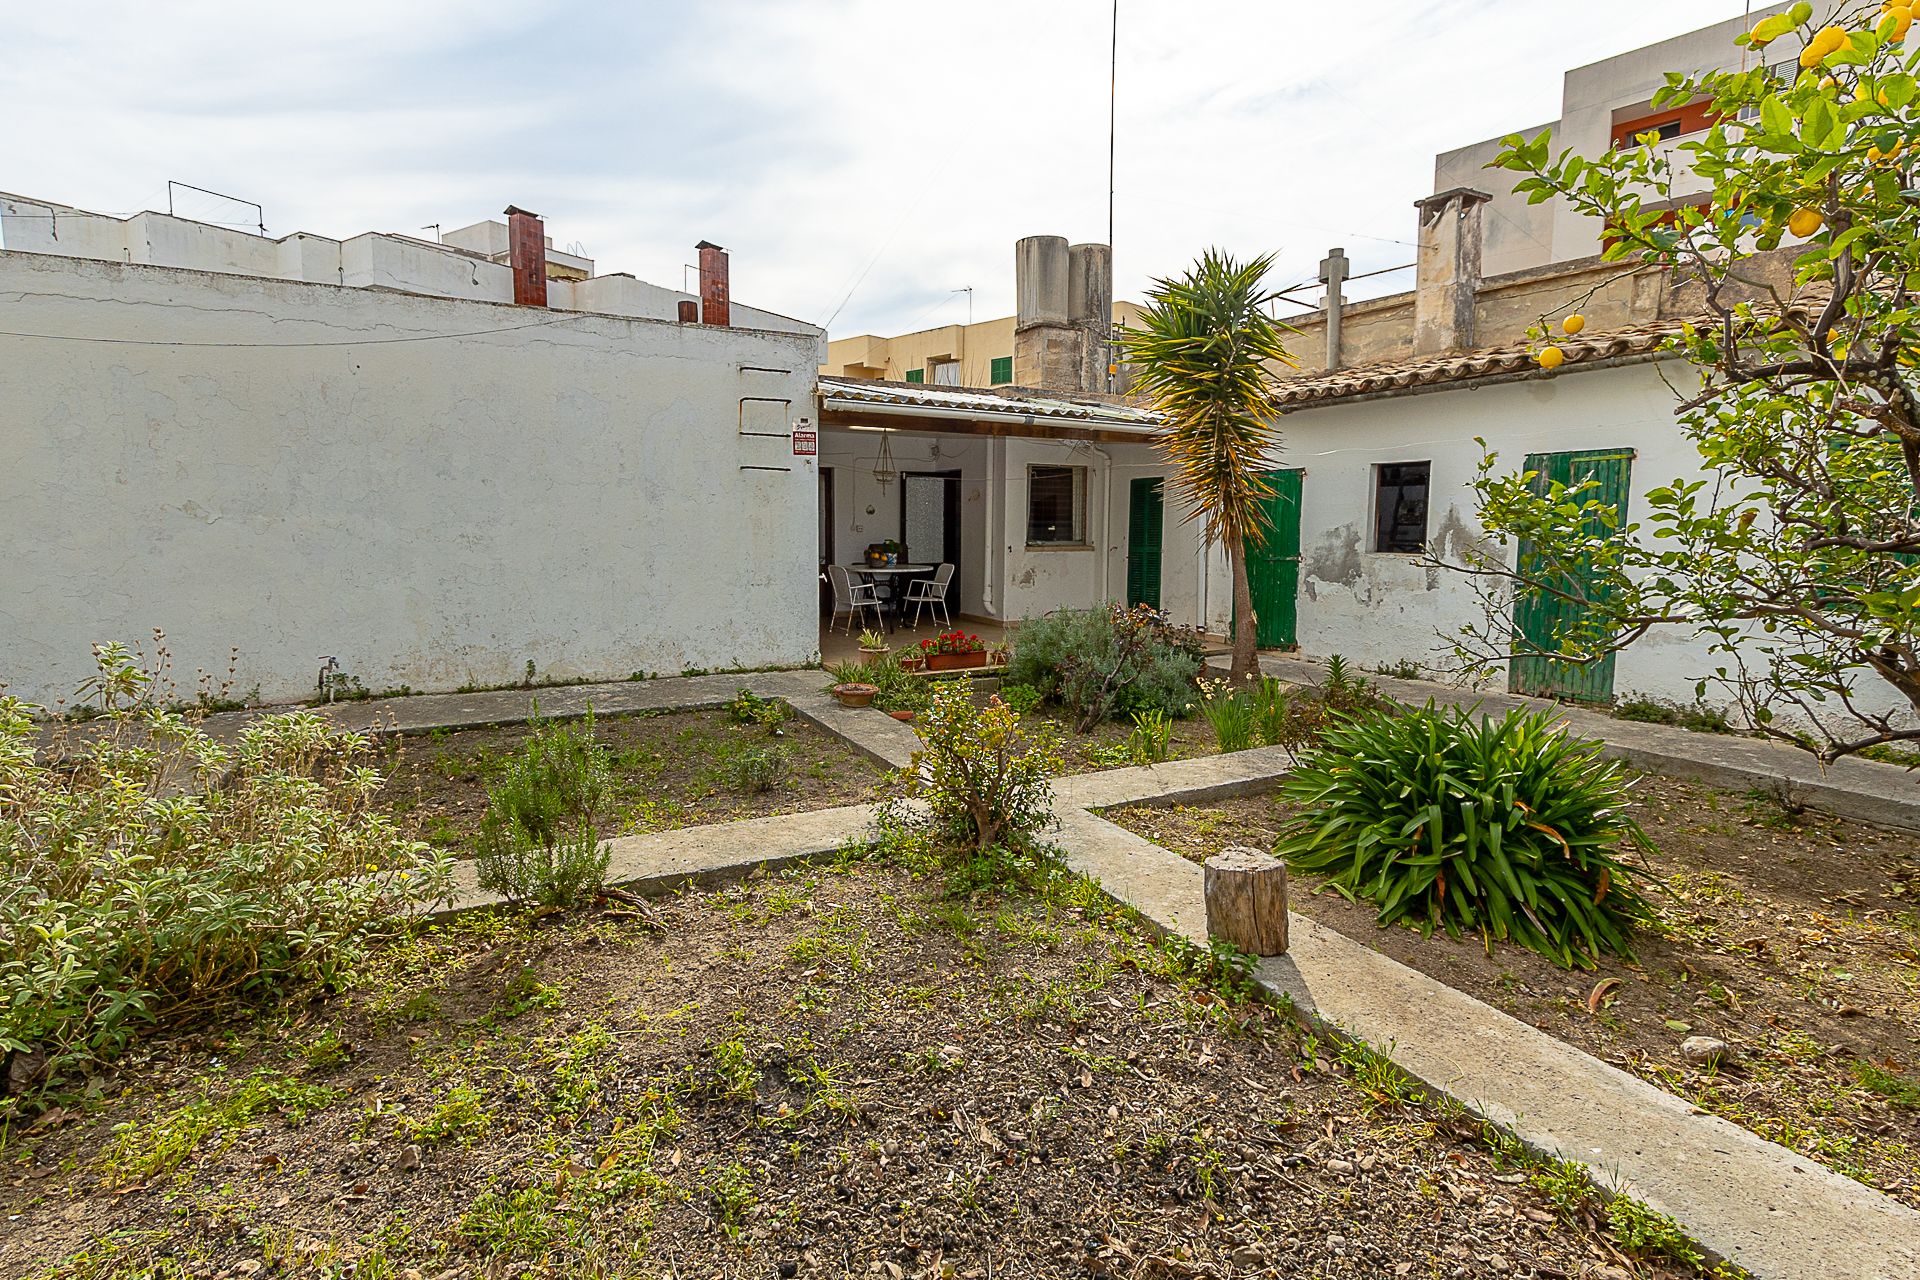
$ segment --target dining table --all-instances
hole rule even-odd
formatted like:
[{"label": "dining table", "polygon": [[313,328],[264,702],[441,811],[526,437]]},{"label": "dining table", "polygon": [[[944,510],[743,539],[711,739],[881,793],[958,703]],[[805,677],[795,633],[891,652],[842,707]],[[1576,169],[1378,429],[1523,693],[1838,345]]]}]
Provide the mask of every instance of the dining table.
[{"label": "dining table", "polygon": [[903,620],[906,588],[913,578],[932,574],[939,567],[935,564],[900,563],[884,565],[860,564],[849,567],[851,573],[875,585],[886,602],[882,615],[886,622],[888,631],[898,630]]}]

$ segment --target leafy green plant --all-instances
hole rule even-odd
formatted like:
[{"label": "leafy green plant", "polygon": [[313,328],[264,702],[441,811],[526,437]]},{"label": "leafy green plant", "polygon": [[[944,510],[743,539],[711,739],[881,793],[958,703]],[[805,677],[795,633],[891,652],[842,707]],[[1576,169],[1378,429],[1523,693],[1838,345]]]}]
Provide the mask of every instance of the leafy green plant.
[{"label": "leafy green plant", "polygon": [[1146,709],[1133,712],[1134,728],[1128,739],[1127,747],[1130,760],[1136,764],[1149,764],[1165,762],[1170,754],[1172,721],[1165,712],[1157,709]]},{"label": "leafy green plant", "polygon": [[895,662],[883,660],[871,664],[868,669],[868,682],[874,684],[879,691],[874,698],[874,705],[885,711],[907,711],[917,713],[924,710],[929,704],[934,682],[906,671]]},{"label": "leafy green plant", "polygon": [[[1462,552],[1461,563],[1491,613],[1461,636],[1468,659],[1492,664],[1539,652],[1586,663],[1655,635],[1694,634],[1712,654],[1697,687],[1718,686],[1755,728],[1830,761],[1878,744],[1920,741],[1920,590],[1912,570],[1920,542],[1920,406],[1910,379],[1920,328],[1912,287],[1920,256],[1912,145],[1920,82],[1905,41],[1912,12],[1901,7],[1797,3],[1733,38],[1741,53],[1694,60],[1712,70],[1671,72],[1651,100],[1655,111],[1699,103],[1712,125],[1670,145],[1651,133],[1589,157],[1547,134],[1507,136],[1492,164],[1520,176],[1515,191],[1608,228],[1602,258],[1648,277],[1686,283],[1699,316],[1668,343],[1700,376],[1677,378],[1676,437],[1691,446],[1698,476],[1647,490],[1631,523],[1596,478],[1506,470],[1488,453],[1475,486],[1485,539]],[[1557,634],[1529,639],[1514,626],[1513,593],[1556,604]],[[1551,335],[1580,327],[1542,315],[1536,330],[1542,368],[1568,359]],[[1759,52],[1775,40],[1800,46],[1800,58]],[[1527,548],[1516,563],[1508,542]]]},{"label": "leafy green plant", "polygon": [[744,686],[738,689],[735,699],[728,706],[730,718],[736,723],[754,725],[769,728],[777,727],[789,718],[790,712],[786,704],[776,699],[763,698]]},{"label": "leafy green plant", "polygon": [[411,907],[445,894],[448,864],[429,846],[404,837],[375,805],[381,783],[370,742],[305,711],[254,720],[229,744],[218,743],[181,716],[155,705],[152,676],[121,645],[102,645],[83,695],[96,712],[83,733],[42,746],[29,704],[0,696],[0,1054],[32,1059],[42,1083],[120,1051],[140,1030],[209,1011],[228,999],[264,1000],[291,983],[340,981],[362,955],[370,934]]},{"label": "leafy green plant", "polygon": [[1647,838],[1630,815],[1621,767],[1600,757],[1601,743],[1572,738],[1545,714],[1516,711],[1486,720],[1464,709],[1442,710],[1426,708],[1359,716],[1328,729],[1324,744],[1283,781],[1278,794],[1297,809],[1284,824],[1275,850],[1301,871],[1329,873],[1331,888],[1377,905],[1381,925],[1404,921],[1428,934],[1436,928],[1516,941],[1567,967],[1591,967],[1601,953],[1628,955],[1631,933],[1653,917],[1616,852],[1623,843],[1647,848]]},{"label": "leafy green plant", "polygon": [[1134,710],[1154,709],[1176,717],[1188,715],[1194,702],[1194,681],[1203,667],[1198,635],[1169,625],[1161,614],[1145,606],[1129,610],[1116,605],[1098,609],[1062,610],[1023,622],[1005,676],[1007,684],[1032,686],[1073,714],[1081,732],[1106,719],[1130,715]]},{"label": "leafy green plant", "polygon": [[1256,731],[1261,741],[1269,745],[1284,745],[1291,701],[1282,682],[1273,677],[1263,676],[1247,688]]},{"label": "leafy green plant", "polygon": [[1027,716],[1040,708],[1046,700],[1046,692],[1035,685],[1022,683],[1004,683],[1000,689],[998,695],[1004,703],[1018,715]]},{"label": "leafy green plant", "polygon": [[791,777],[793,770],[791,756],[784,746],[776,744],[744,750],[732,758],[728,766],[729,781],[736,790],[752,794],[762,794],[775,790]]},{"label": "leafy green plant", "polygon": [[1303,689],[1290,696],[1273,690],[1271,711],[1262,714],[1262,735],[1267,744],[1285,747],[1294,758],[1319,746],[1329,728],[1357,715],[1393,712],[1400,705],[1382,694],[1362,676],[1354,675],[1342,657],[1336,653],[1328,659],[1326,680],[1316,689]]},{"label": "leafy green plant", "polygon": [[1052,735],[1033,732],[996,696],[984,708],[976,706],[967,681],[951,681],[936,686],[929,709],[914,722],[923,744],[903,774],[911,803],[894,802],[883,806],[876,821],[876,849],[881,855],[914,867],[936,864],[947,873],[949,891],[959,893],[1029,882],[1052,862],[1052,853],[1038,842],[1038,834],[1055,824],[1050,777],[1062,765]]},{"label": "leafy green plant", "polygon": [[1247,690],[1230,688],[1226,681],[1202,680],[1200,708],[1214,732],[1220,752],[1230,752],[1244,750],[1256,744],[1257,716],[1253,698]]},{"label": "leafy green plant", "polygon": [[490,790],[476,845],[477,876],[480,886],[499,893],[514,905],[568,906],[596,892],[603,883],[610,856],[595,826],[609,802],[613,781],[604,754],[594,740],[591,710],[580,725],[556,725],[539,719],[536,706],[531,733],[518,754],[504,761],[499,780]]},{"label": "leafy green plant", "polygon": [[207,1092],[192,1103],[144,1122],[119,1124],[102,1163],[109,1186],[127,1186],[145,1182],[173,1171],[216,1135],[231,1143],[241,1127],[270,1112],[278,1112],[296,1121],[337,1101],[343,1093],[270,1072],[257,1072],[239,1083],[232,1091],[218,1098]]}]

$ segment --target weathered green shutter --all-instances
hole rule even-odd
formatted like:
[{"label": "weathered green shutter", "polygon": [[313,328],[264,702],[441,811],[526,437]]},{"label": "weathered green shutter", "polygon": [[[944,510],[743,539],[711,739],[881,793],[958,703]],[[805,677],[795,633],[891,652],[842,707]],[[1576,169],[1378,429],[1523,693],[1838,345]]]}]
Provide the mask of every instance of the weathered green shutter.
[{"label": "weathered green shutter", "polygon": [[909,383],[924,383],[925,379],[925,371],[923,367],[906,371],[904,380]]},{"label": "weathered green shutter", "polygon": [[1013,360],[1011,356],[991,358],[990,367],[990,384],[997,385],[1011,383],[1013,379]]},{"label": "weathered green shutter", "polygon": [[1134,478],[1130,483],[1126,603],[1130,607],[1143,603],[1157,609],[1161,606],[1162,558],[1164,516],[1163,481],[1159,478]]},{"label": "weathered green shutter", "polygon": [[1268,532],[1260,546],[1249,548],[1248,563],[1249,582],[1256,619],[1256,643],[1263,648],[1289,647],[1297,644],[1297,602],[1300,566],[1300,521],[1304,471],[1280,470],[1266,473],[1265,478],[1274,495],[1263,503]]},{"label": "weathered green shutter", "polygon": [[[1514,600],[1514,628],[1521,653],[1510,663],[1510,690],[1516,693],[1603,704],[1612,700],[1616,657],[1612,652],[1593,662],[1575,663],[1544,656],[1562,651],[1564,639],[1575,634],[1591,618],[1591,610],[1549,592],[1520,590]],[[1527,456],[1524,470],[1536,473],[1535,491],[1545,494],[1553,481],[1571,487],[1594,481],[1598,483],[1588,496],[1616,511],[1616,528],[1625,525],[1633,454],[1632,450],[1598,450]],[[1538,571],[1532,567],[1536,553],[1530,541],[1521,540],[1517,562],[1522,575]],[[1568,585],[1589,598],[1594,598],[1595,585],[1590,579]]]}]

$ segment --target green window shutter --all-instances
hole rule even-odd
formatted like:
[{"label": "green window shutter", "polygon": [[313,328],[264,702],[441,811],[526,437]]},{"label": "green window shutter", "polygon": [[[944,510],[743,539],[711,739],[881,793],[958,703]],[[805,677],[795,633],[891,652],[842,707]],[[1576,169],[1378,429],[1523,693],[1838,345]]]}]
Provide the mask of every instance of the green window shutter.
[{"label": "green window shutter", "polygon": [[1013,360],[1011,356],[992,358],[990,366],[990,384],[994,386],[1013,382]]},{"label": "green window shutter", "polygon": [[905,381],[909,383],[924,383],[925,379],[925,372],[924,368],[908,370],[905,375]]}]

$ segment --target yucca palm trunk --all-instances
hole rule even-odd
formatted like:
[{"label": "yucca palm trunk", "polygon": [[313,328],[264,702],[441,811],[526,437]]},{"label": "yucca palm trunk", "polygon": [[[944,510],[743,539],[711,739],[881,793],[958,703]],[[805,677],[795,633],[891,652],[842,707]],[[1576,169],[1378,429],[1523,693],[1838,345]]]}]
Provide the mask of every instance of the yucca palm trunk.
[{"label": "yucca palm trunk", "polygon": [[1274,296],[1261,283],[1273,263],[1270,255],[1243,264],[1210,248],[1184,277],[1155,280],[1138,330],[1127,329],[1121,338],[1140,389],[1166,422],[1157,444],[1172,469],[1172,484],[1186,501],[1185,519],[1203,518],[1206,539],[1222,544],[1230,563],[1235,611],[1231,681],[1246,684],[1257,677],[1256,628],[1248,570],[1248,549],[1260,545],[1266,534],[1265,502],[1273,493],[1262,475],[1279,454],[1279,403],[1273,383],[1276,369],[1295,365],[1281,338],[1287,329],[1262,309]]}]

